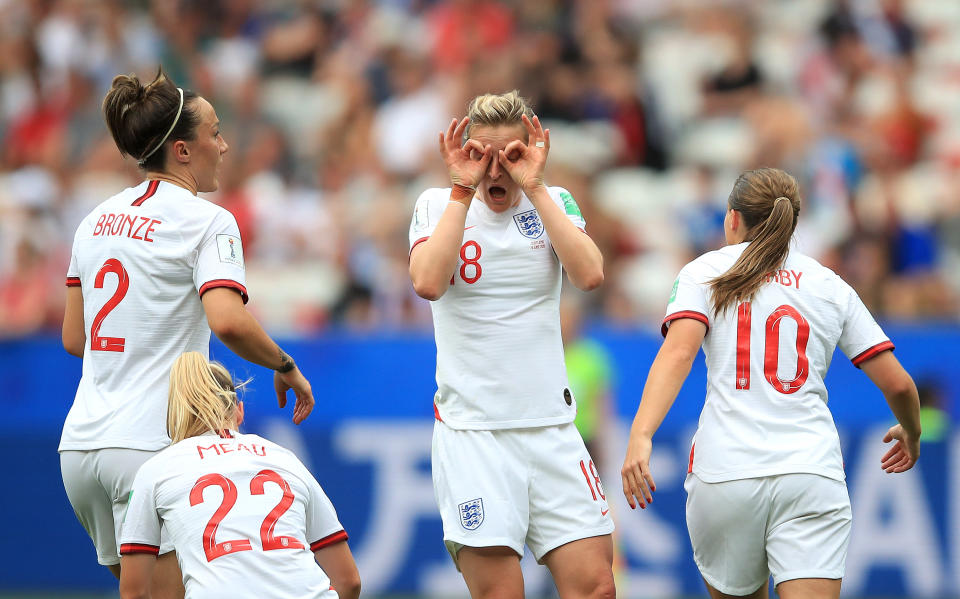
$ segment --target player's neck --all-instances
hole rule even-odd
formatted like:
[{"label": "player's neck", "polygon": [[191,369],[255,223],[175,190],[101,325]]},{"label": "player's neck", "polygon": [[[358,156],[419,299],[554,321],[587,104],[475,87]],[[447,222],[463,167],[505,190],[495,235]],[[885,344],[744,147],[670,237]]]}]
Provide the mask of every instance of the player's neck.
[{"label": "player's neck", "polygon": [[157,171],[146,171],[146,178],[149,180],[157,180],[167,182],[185,189],[189,191],[192,195],[197,195],[198,187],[194,178],[187,173],[182,174]]}]

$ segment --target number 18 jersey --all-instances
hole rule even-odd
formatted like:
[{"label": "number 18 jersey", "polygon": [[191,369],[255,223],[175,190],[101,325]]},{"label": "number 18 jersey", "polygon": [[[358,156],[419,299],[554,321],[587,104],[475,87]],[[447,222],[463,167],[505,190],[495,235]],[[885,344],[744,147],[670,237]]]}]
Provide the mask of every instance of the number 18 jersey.
[{"label": "number 18 jersey", "polygon": [[85,341],[81,380],[63,429],[59,450],[88,450],[110,447],[156,450],[170,444],[165,430],[169,371],[176,357],[186,350],[208,355],[210,332],[200,298],[211,287],[235,288],[246,301],[243,255],[237,223],[228,211],[173,184],[154,180],[129,188],[100,204],[83,220],[76,231],[66,285],[82,288]]},{"label": "number 18 jersey", "polygon": [[330,590],[330,580],[316,562],[313,551],[348,540],[329,499],[309,471],[292,452],[257,435],[226,431],[222,437],[214,432],[185,439],[165,449],[144,463],[136,475],[121,532],[120,554],[159,554],[161,521],[169,534],[181,568],[187,597],[208,599],[240,597],[335,598],[336,594]]},{"label": "number 18 jersey", "polygon": [[702,346],[707,364],[707,393],[691,452],[689,470],[707,483],[789,473],[812,473],[843,481],[844,475],[839,439],[827,402],[828,396],[824,380],[836,346],[857,365],[894,347],[854,291],[839,276],[810,257],[791,251],[781,269],[769,275],[751,301],[732,306],[719,316],[714,313],[708,282],[730,269],[749,243],[741,243],[702,255],[681,270],[670,299],[662,329],[665,336],[671,321],[681,318],[697,319],[709,327]]}]

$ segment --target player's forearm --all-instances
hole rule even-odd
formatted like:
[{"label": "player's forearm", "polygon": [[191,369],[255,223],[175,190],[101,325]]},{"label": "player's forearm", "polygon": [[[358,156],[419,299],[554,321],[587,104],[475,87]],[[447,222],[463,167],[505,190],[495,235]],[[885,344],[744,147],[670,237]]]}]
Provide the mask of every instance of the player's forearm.
[{"label": "player's forearm", "polygon": [[250,313],[243,309],[241,314],[236,315],[234,324],[217,332],[217,336],[229,349],[242,358],[246,360],[273,370],[279,370],[292,369],[293,360],[274,342],[258,322]]},{"label": "player's forearm", "polygon": [[563,210],[554,202],[546,188],[542,186],[526,193],[537,210],[555,251],[572,284],[579,289],[589,291],[601,285],[604,279],[603,268],[603,258],[599,249],[590,237],[572,223]]},{"label": "player's forearm", "polygon": [[427,240],[417,245],[411,253],[409,270],[414,289],[419,296],[432,301],[438,299],[445,293],[457,264],[460,247],[462,243],[467,206],[457,201],[452,201],[447,206],[436,228]]},{"label": "player's forearm", "polygon": [[904,431],[912,437],[918,438],[921,433],[919,394],[911,378],[909,384],[905,384],[903,389],[893,392],[884,391],[885,398],[891,410]]},{"label": "player's forearm", "polygon": [[631,436],[640,435],[651,439],[661,424],[676,398],[691,368],[697,351],[690,351],[685,348],[668,347],[665,343],[661,348],[650,369],[644,387],[640,403],[631,428]]}]

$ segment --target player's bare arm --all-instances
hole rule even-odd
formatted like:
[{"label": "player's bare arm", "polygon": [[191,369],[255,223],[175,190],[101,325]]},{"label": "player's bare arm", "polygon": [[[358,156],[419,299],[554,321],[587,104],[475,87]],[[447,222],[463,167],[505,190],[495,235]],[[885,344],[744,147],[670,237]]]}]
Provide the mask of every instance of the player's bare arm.
[{"label": "player's bare arm", "polygon": [[72,355],[82,358],[86,341],[84,321],[82,288],[77,286],[67,288],[65,310],[62,328],[62,342],[66,351]]},{"label": "player's bare arm", "polygon": [[919,396],[915,383],[891,351],[885,351],[860,364],[861,369],[883,393],[898,423],[890,428],[883,439],[885,443],[897,441],[881,459],[881,467],[888,473],[902,473],[913,467],[919,457],[921,432]]},{"label": "player's bare arm", "polygon": [[330,579],[331,585],[342,599],[356,599],[360,596],[361,580],[357,567],[347,542],[343,541],[317,550],[313,553],[317,562]]},{"label": "player's bare arm", "polygon": [[604,278],[602,255],[593,240],[571,222],[564,212],[551,198],[543,180],[543,172],[550,147],[549,129],[544,129],[537,116],[530,119],[524,114],[522,120],[527,132],[527,142],[515,140],[498,152],[498,161],[520,187],[536,208],[558,257],[572,284],[580,290],[591,290],[602,284]]},{"label": "player's bare arm", "polygon": [[148,599],[150,595],[150,582],[157,559],[154,554],[129,554],[121,556],[121,576],[119,586],[120,595],[122,599]]},{"label": "player's bare arm", "polygon": [[676,320],[672,323],[662,346],[649,371],[636,415],[632,425],[624,464],[621,470],[624,494],[630,506],[635,509],[638,504],[642,508],[652,501],[652,493],[657,489],[649,465],[652,448],[652,438],[668,412],[688,375],[707,331],[706,326],[701,321],[686,318]]},{"label": "player's bare arm", "polygon": [[286,390],[293,389],[296,396],[293,419],[296,424],[302,422],[311,412],[315,403],[310,384],[296,366],[292,359],[282,351],[263,329],[257,321],[246,309],[239,294],[231,288],[217,288],[207,291],[201,298],[210,328],[225,345],[239,356],[249,361],[274,370],[274,384],[280,407],[284,407],[286,403]]},{"label": "player's bare arm", "polygon": [[459,121],[453,119],[447,130],[439,136],[440,152],[447,167],[452,187],[449,203],[430,238],[414,247],[411,253],[409,270],[415,291],[419,296],[432,301],[440,298],[449,286],[449,281],[456,267],[463,236],[463,229],[467,212],[475,194],[476,187],[483,177],[491,160],[492,151],[489,146],[485,147],[475,140],[470,140],[461,145],[461,140],[469,119],[465,117]]}]

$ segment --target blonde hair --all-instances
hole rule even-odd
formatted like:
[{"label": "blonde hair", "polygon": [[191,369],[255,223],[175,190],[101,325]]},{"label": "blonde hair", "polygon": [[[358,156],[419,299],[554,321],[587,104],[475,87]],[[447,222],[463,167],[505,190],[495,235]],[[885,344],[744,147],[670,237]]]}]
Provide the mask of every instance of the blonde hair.
[{"label": "blonde hair", "polygon": [[801,204],[798,184],[795,178],[784,171],[774,168],[764,168],[744,172],[737,179],[728,200],[729,208],[741,213],[750,243],[731,268],[709,282],[715,314],[719,316],[730,306],[752,299],[769,274],[781,268],[789,252],[789,244],[796,226]]},{"label": "blonde hair", "polygon": [[223,430],[235,424],[238,412],[237,388],[241,388],[245,383],[236,384],[225,367],[217,362],[210,362],[199,352],[185,352],[178,357],[171,368],[167,420],[167,431],[173,443],[211,431]]},{"label": "blonde hair", "polygon": [[[522,114],[532,119],[534,114],[527,100],[520,96],[519,91],[515,89],[503,94],[485,94],[475,97],[469,104],[467,114],[470,120],[464,134],[465,140],[469,138],[471,129],[475,126],[522,125]],[[523,134],[526,136],[526,129]]]}]

